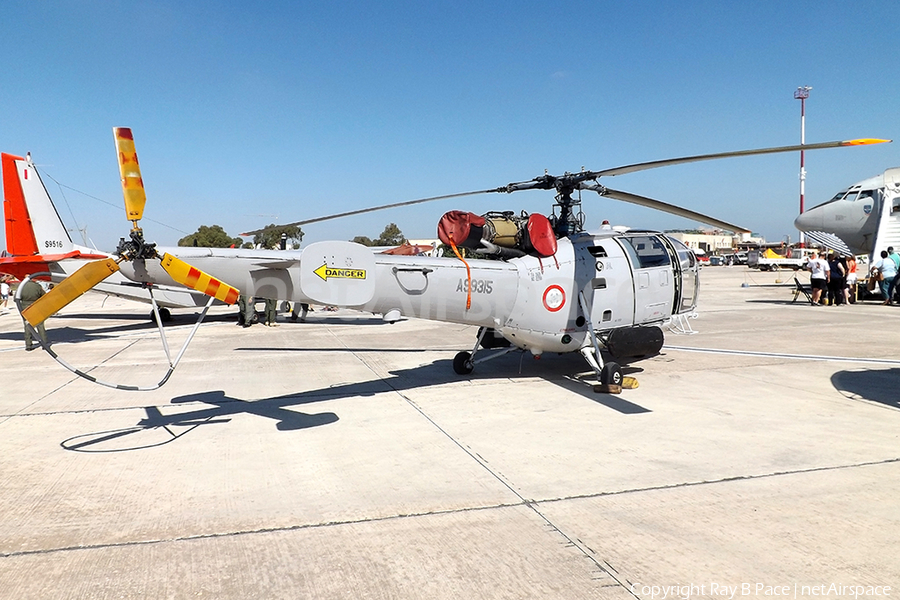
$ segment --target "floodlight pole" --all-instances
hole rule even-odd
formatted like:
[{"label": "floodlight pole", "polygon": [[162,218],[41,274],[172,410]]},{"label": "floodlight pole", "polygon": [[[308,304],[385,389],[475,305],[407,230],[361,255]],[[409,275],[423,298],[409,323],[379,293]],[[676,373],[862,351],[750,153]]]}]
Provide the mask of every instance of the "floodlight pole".
[{"label": "floodlight pole", "polygon": [[[794,93],[794,98],[801,100],[801,145],[805,145],[805,101],[809,96],[809,91],[813,88],[809,86],[800,86]],[[804,150],[800,150],[800,214],[804,213],[805,180],[806,176],[804,154]],[[805,246],[805,236],[801,230],[799,239],[801,248]]]}]

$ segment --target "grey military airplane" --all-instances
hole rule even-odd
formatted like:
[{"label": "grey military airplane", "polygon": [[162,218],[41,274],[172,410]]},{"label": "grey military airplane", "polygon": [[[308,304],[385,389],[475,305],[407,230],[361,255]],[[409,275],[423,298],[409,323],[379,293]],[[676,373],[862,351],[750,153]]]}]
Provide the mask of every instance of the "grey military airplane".
[{"label": "grey military airplane", "polygon": [[[129,239],[121,242],[114,257],[90,262],[24,311],[26,321],[34,327],[111,274],[119,272],[131,281],[151,285],[183,285],[228,303],[241,295],[351,307],[378,314],[387,322],[413,317],[479,326],[474,348],[457,353],[452,366],[458,374],[469,374],[477,363],[517,349],[535,354],[580,352],[604,387],[620,386],[624,379],[619,361],[655,355],[663,347],[663,325],[684,321],[696,311],[699,267],[694,253],[681,242],[662,233],[650,231],[585,231],[579,191],[650,207],[738,233],[749,230],[696,212],[601,185],[597,179],[660,167],[722,158],[874,144],[889,140],[864,139],[711,154],[648,162],[604,170],[548,175],[491,189],[409,201],[297,222],[301,225],[343,216],[454,197],[535,189],[556,191],[552,216],[489,212],[482,216],[460,211],[447,212],[438,225],[439,237],[454,249],[457,259],[379,254],[353,242],[331,241],[314,243],[301,250],[274,251],[198,248],[159,248],[145,241],[139,223],[146,200],[131,129],[115,128],[115,134],[127,216],[133,224]],[[493,351],[476,360],[481,349]],[[613,359],[604,361],[603,351]]]},{"label": "grey military airplane", "polygon": [[900,166],[886,170],[883,174],[859,182],[838,192],[833,198],[802,213],[795,220],[794,224],[797,229],[809,233],[815,239],[818,232],[835,235],[845,243],[849,252],[855,255],[867,254],[871,258],[890,246],[900,249]]}]

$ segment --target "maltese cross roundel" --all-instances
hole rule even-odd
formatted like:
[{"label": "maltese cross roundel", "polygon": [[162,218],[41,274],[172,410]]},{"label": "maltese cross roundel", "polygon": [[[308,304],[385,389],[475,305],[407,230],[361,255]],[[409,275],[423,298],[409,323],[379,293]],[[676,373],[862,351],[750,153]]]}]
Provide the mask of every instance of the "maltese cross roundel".
[{"label": "maltese cross roundel", "polygon": [[558,285],[550,285],[545,291],[543,295],[543,304],[546,309],[551,312],[557,312],[565,305],[565,293],[562,287]]}]

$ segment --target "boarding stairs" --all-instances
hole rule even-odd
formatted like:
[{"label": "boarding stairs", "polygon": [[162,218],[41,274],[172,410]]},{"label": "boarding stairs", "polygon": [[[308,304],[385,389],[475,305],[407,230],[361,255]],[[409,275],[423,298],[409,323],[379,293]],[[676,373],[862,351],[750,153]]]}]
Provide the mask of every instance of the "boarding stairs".
[{"label": "boarding stairs", "polygon": [[873,250],[870,261],[878,261],[881,251],[891,247],[900,252],[900,169],[889,169],[885,174],[885,182],[884,195],[878,229],[873,244]]}]

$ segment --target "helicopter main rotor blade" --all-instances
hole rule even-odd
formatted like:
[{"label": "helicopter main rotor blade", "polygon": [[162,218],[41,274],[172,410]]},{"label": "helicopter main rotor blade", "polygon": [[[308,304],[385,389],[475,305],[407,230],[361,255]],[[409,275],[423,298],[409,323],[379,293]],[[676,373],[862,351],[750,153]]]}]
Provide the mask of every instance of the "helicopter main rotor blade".
[{"label": "helicopter main rotor blade", "polygon": [[495,188],[493,189],[474,191],[444,195],[408,201],[388,204],[364,209],[354,210],[296,222],[259,229],[239,234],[243,236],[255,235],[276,228],[298,226],[372,212],[393,208],[418,204],[441,200],[502,191],[506,188]]},{"label": "helicopter main rotor blade", "polygon": [[213,277],[182,260],[165,252],[160,260],[162,268],[177,282],[228,304],[233,304],[238,300],[239,290]]},{"label": "helicopter main rotor blade", "polygon": [[593,177],[612,176],[636,172],[666,166],[734,157],[820,149],[853,146],[869,145],[883,143],[889,143],[893,140],[865,138],[852,140],[817,143],[738,151],[702,155],[632,164],[614,168],[590,172],[591,176],[584,179],[592,179]]},{"label": "helicopter main rotor blade", "polygon": [[120,269],[115,259],[109,258],[87,263],[40,298],[22,311],[22,316],[35,328],[48,318],[114,273]]},{"label": "helicopter main rotor blade", "polygon": [[136,258],[159,259],[163,269],[178,283],[229,304],[233,304],[238,300],[239,290],[211,276],[180,259],[169,254],[158,255],[154,244],[143,244],[143,235],[137,224],[142,217],[146,196],[134,142],[133,134],[130,128],[114,128],[114,132],[120,169],[121,181],[127,216],[134,223],[133,240],[140,240],[140,246],[135,248],[134,254],[125,254],[126,261]]},{"label": "helicopter main rotor blade", "polygon": [[143,184],[132,132],[130,128],[114,127],[114,133],[118,155],[118,160],[127,218],[132,222],[137,229],[137,222],[142,218],[146,199],[146,194]]},{"label": "helicopter main rotor blade", "polygon": [[739,226],[687,209],[660,201],[630,193],[611,189],[595,183],[595,185],[581,185],[581,189],[592,190],[603,196],[631,203],[676,215],[725,230],[741,233],[750,233],[749,229]]}]

